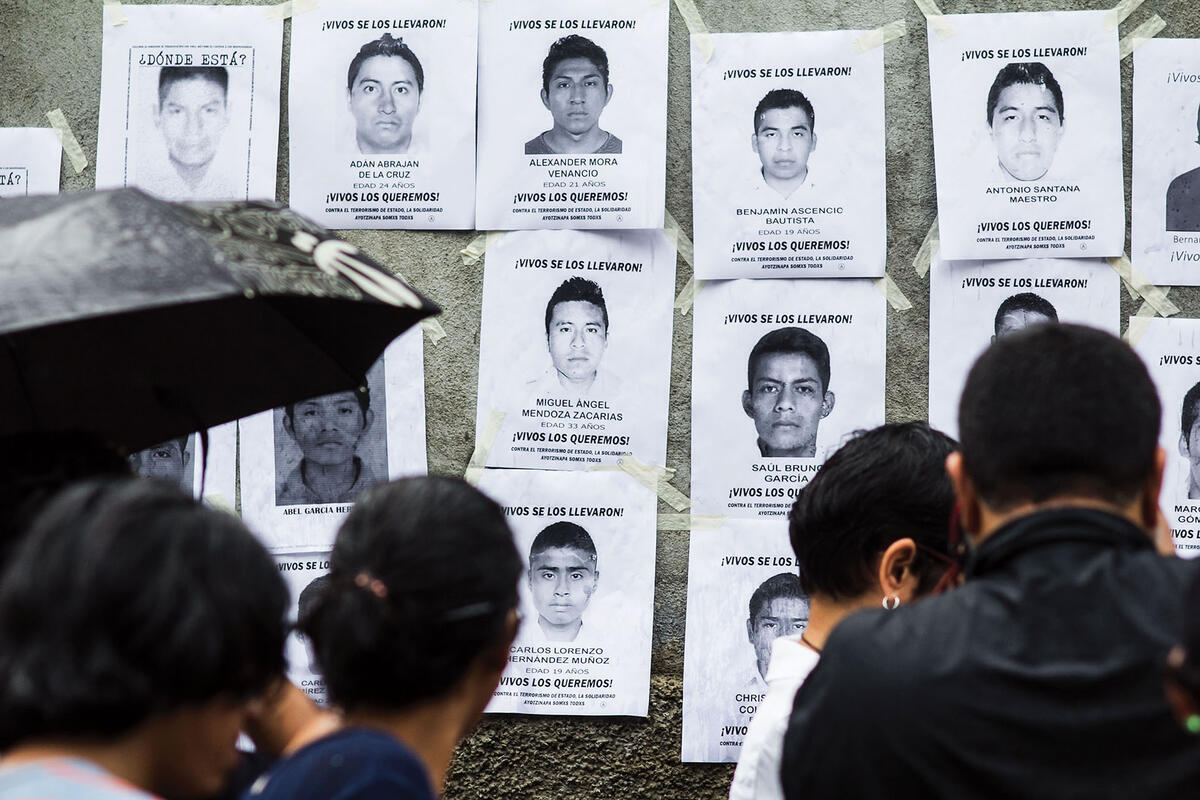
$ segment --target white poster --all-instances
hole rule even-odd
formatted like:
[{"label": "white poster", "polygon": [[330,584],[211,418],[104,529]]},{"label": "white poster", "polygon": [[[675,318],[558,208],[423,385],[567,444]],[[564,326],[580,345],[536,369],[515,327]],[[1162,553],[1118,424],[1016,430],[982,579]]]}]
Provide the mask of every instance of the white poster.
[{"label": "white poster", "polygon": [[240,422],[240,474],[243,519],[270,550],[281,552],[330,548],[340,523],[360,493],[391,478],[423,474],[427,471],[422,343],[420,327],[415,327],[392,343],[366,374],[366,392],[344,391],[316,397],[249,417]]},{"label": "white poster", "polygon": [[505,415],[486,465],[567,470],[616,464],[620,457],[631,453],[644,463],[663,464],[665,460],[676,251],[672,242],[660,231],[613,232],[541,231],[510,233],[489,245],[485,259],[476,436],[480,438],[493,411]]},{"label": "white poster", "polygon": [[684,762],[737,762],[747,729],[766,693],[765,680],[775,637],[802,635],[809,622],[809,599],[801,589],[785,520],[728,520],[721,529],[691,531],[684,661],[682,756]]},{"label": "white poster", "polygon": [[664,221],[668,4],[634,0],[523,0],[519,2],[489,2],[480,4],[479,61],[477,226],[480,230],[661,228]]},{"label": "white poster", "polygon": [[207,201],[275,198],[282,49],[282,21],[269,19],[261,6],[125,5],[126,24],[112,25],[112,7],[105,6],[100,110],[96,165],[96,189],[135,186],[165,199]]},{"label": "white poster", "polygon": [[0,198],[21,197],[35,195],[58,194],[60,186],[60,172],[62,152],[61,144],[54,130],[49,128],[0,128]]},{"label": "white poster", "polygon": [[930,425],[957,439],[957,411],[968,371],[980,354],[998,338],[1038,323],[1069,322],[1097,328],[1120,335],[1120,277],[1104,259],[1033,259],[979,262],[944,262],[935,253],[930,272],[929,419]]},{"label": "white poster", "polygon": [[519,585],[523,623],[510,654],[510,662],[487,711],[534,714],[647,716],[652,634],[657,496],[623,473],[589,473],[530,470],[486,470],[478,487],[502,505],[527,568]]},{"label": "white poster", "polygon": [[696,297],[694,315],[692,401],[692,497],[695,513],[750,517],[785,517],[799,490],[850,432],[883,424],[886,335],[886,299],[871,280],[740,280],[705,283]]},{"label": "white poster", "polygon": [[1132,256],[1140,272],[1157,285],[1200,285],[1200,39],[1151,39],[1134,51],[1133,115]]},{"label": "white poster", "polygon": [[692,42],[692,159],[696,276],[701,279],[745,277],[882,276],[885,264],[886,208],[883,47],[856,54],[853,44],[865,31],[712,34],[715,51],[708,62]]},{"label": "white poster", "polygon": [[341,0],[293,17],[289,94],[290,200],[295,210],[330,228],[423,229],[472,229],[474,222],[477,3],[467,0]]},{"label": "white poster", "polygon": [[202,442],[202,437],[194,433],[170,439],[132,454],[128,458],[131,467],[139,476],[164,480],[197,498],[201,498],[218,508],[232,512],[234,508],[236,476],[237,422],[231,422],[208,429],[207,459]]},{"label": "white poster", "polygon": [[[294,625],[302,614],[311,608],[317,597],[328,586],[330,565],[328,549],[318,551],[275,555],[276,563],[288,587],[291,601],[288,621]],[[297,630],[293,629],[286,640],[285,648],[288,665],[287,675],[290,681],[301,689],[318,704],[324,706],[328,701],[324,679],[317,664],[312,645],[308,638]]]},{"label": "white poster", "polygon": [[1162,422],[1159,444],[1167,453],[1160,504],[1174,533],[1175,546],[1180,557],[1191,558],[1200,555],[1200,354],[1200,320],[1155,318],[1148,321],[1138,320],[1146,326],[1134,346],[1145,362],[1157,388],[1162,407]]},{"label": "white poster", "polygon": [[929,29],[928,40],[938,208],[942,252],[947,259],[1004,259],[1030,257],[1103,257],[1121,255],[1124,248],[1124,200],[1117,26],[1106,26],[1107,11],[1090,11],[948,15],[943,18],[955,34],[943,39]]}]

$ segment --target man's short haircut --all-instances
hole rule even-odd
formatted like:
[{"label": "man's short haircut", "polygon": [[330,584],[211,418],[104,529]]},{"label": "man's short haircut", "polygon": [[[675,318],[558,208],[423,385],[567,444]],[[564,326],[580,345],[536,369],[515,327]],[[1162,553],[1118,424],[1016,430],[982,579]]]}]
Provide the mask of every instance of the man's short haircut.
[{"label": "man's short haircut", "polygon": [[958,413],[963,465],[984,503],[1001,513],[1021,503],[1037,503],[1061,496],[1081,496],[1121,504],[1132,501],[1153,473],[1161,415],[1157,393],[1142,361],[1127,344],[1106,332],[1073,324],[1037,325],[996,340],[978,359],[968,374]]},{"label": "man's short haircut", "polygon": [[538,533],[531,545],[529,556],[531,563],[534,556],[550,549],[559,548],[573,549],[583,553],[593,562],[597,560],[597,551],[593,540],[589,533],[582,527],[569,521],[559,521],[548,526]]},{"label": "man's short haircut", "polygon": [[756,135],[763,116],[767,111],[775,109],[783,109],[797,107],[803,110],[807,115],[811,133],[815,128],[815,114],[811,103],[805,95],[796,89],[775,89],[770,91],[760,100],[755,109],[753,119],[754,127],[753,131]]},{"label": "man's short haircut", "polygon": [[1049,69],[1040,62],[1014,62],[1006,65],[998,72],[989,92],[987,102],[987,124],[991,128],[994,113],[1002,91],[1011,85],[1024,84],[1043,85],[1051,94],[1055,103],[1060,123],[1065,119],[1063,97],[1061,87]]},{"label": "man's short haircut", "polygon": [[461,479],[433,476],[398,480],[374,487],[361,496],[339,530],[330,558],[330,582],[299,620],[299,631],[309,639],[332,702],[344,710],[399,711],[445,695],[455,687],[480,655],[504,642],[509,614],[518,604],[518,582],[524,567],[501,507]]},{"label": "man's short haircut", "polygon": [[806,329],[797,327],[786,327],[767,332],[753,347],[748,359],[747,374],[747,386],[752,392],[756,372],[761,358],[767,355],[779,353],[802,354],[809,356],[816,364],[823,392],[828,391],[831,372],[829,351],[823,340]]},{"label": "man's short haircut", "polygon": [[751,596],[748,606],[749,618],[753,623],[758,616],[766,611],[771,601],[782,598],[794,598],[809,602],[809,597],[802,587],[799,577],[794,573],[787,572],[774,575],[758,586]]},{"label": "man's short haircut", "polygon": [[994,330],[998,335],[1003,317],[1008,314],[1019,311],[1024,311],[1036,313],[1046,317],[1053,322],[1058,322],[1058,316],[1055,307],[1046,299],[1032,292],[1022,292],[1006,298],[997,309],[994,320]]},{"label": "man's short haircut", "polygon": [[946,456],[957,448],[953,439],[921,422],[887,424],[870,430],[854,432],[853,437],[830,456],[809,483],[801,489],[789,514],[789,537],[796,556],[801,587],[810,595],[821,595],[838,601],[859,598],[877,584],[878,559],[892,542],[910,536],[919,546],[912,568],[918,578],[918,593],[930,591],[946,570],[946,565],[919,548],[948,554],[948,524],[955,500],[954,491],[944,468]]},{"label": "man's short haircut", "polygon": [[401,58],[408,62],[414,73],[417,83],[418,93],[423,92],[424,76],[422,65],[413,51],[400,39],[394,39],[390,33],[384,33],[379,39],[373,40],[363,45],[350,63],[347,75],[347,83],[348,91],[353,91],[353,86],[362,65],[367,59],[378,56]]},{"label": "man's short haircut", "polygon": [[207,508],[166,482],[129,479],[78,483],[55,497],[40,514],[0,580],[0,751],[20,742],[39,739],[108,739],[122,736],[154,716],[224,698],[243,701],[258,695],[285,672],[287,590],[272,559],[236,517]]},{"label": "man's short haircut", "polygon": [[554,306],[560,303],[576,301],[592,303],[601,310],[606,336],[609,329],[609,318],[603,293],[599,285],[593,281],[576,275],[564,281],[553,293],[547,305],[545,315],[545,326],[547,335],[549,335]]},{"label": "man's short haircut", "polygon": [[1181,415],[1181,434],[1186,439],[1188,438],[1191,430],[1196,421],[1198,415],[1197,411],[1200,404],[1200,382],[1197,383],[1187,391],[1183,399],[1183,403]]},{"label": "man's short haircut", "polygon": [[609,63],[605,50],[586,37],[575,34],[571,34],[554,41],[543,63],[543,89],[548,92],[554,69],[564,60],[582,58],[592,62],[600,74],[606,86],[609,80]]},{"label": "man's short haircut", "polygon": [[158,95],[160,109],[165,100],[172,85],[178,82],[191,79],[200,79],[209,81],[219,86],[223,94],[227,99],[228,83],[228,72],[225,67],[213,66],[190,67],[186,66],[167,66],[160,69],[158,85]]},{"label": "man's short haircut", "polygon": [[330,583],[331,579],[327,573],[319,576],[308,583],[300,592],[297,601],[298,618],[305,617],[313,607],[322,593]]},{"label": "man's short haircut", "polygon": [[[355,398],[360,408],[363,420],[365,421],[367,412],[370,410],[370,388],[365,375],[360,381],[360,389],[348,389],[342,391],[351,391],[355,396]],[[294,420],[294,412],[295,406],[299,403],[289,403],[284,406],[284,410],[285,414],[288,419]],[[341,392],[333,392],[329,394],[336,394]],[[308,402],[308,400],[298,402]]]}]

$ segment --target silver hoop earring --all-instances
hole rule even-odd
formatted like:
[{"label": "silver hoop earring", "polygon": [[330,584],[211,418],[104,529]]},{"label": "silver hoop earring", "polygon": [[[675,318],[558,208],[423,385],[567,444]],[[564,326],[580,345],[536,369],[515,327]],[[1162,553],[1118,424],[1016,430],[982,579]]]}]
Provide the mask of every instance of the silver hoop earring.
[{"label": "silver hoop earring", "polygon": [[885,597],[882,601],[883,608],[887,610],[894,610],[900,606],[900,598],[897,596],[891,596],[889,597]]}]

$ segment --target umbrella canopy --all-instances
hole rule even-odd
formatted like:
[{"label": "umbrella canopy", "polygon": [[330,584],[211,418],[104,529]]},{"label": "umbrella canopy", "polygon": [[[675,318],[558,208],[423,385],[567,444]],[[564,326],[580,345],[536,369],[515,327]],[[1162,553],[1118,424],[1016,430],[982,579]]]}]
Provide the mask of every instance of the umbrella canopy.
[{"label": "umbrella canopy", "polygon": [[182,204],[160,201],[133,188],[114,191],[0,201],[0,435],[83,429],[131,451],[296,400],[359,387],[368,368],[395,337],[439,308],[349,244],[278,204],[253,202]]}]

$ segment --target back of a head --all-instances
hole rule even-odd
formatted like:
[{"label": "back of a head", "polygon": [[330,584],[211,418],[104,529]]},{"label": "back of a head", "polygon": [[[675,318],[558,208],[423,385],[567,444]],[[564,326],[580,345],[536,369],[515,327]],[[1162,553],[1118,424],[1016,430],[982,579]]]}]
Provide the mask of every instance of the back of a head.
[{"label": "back of a head", "polygon": [[331,556],[330,581],[300,620],[299,629],[310,638],[331,699],[344,710],[398,711],[445,695],[461,680],[477,657],[504,640],[509,612],[517,605],[517,585],[523,566],[501,507],[462,480],[442,477],[401,479],[370,490],[360,498],[340,529]]},{"label": "back of a head", "polygon": [[[917,544],[940,554],[948,551],[948,523],[954,504],[954,491],[944,468],[946,456],[956,448],[953,440],[922,422],[888,424],[857,434],[829,457],[811,481],[800,491],[789,515],[789,533],[804,591],[838,600],[858,598],[875,587],[878,559],[892,542],[910,536]],[[932,590],[947,565],[919,549],[911,569],[919,576],[918,593]]]},{"label": "back of a head", "polygon": [[67,488],[45,507],[0,578],[0,751],[17,742],[49,738],[103,738],[123,735],[154,716],[223,698],[244,699],[258,694],[284,672],[283,646],[286,629],[287,591],[270,556],[235,517],[209,509],[164,482],[129,479],[87,482]]},{"label": "back of a head", "polygon": [[1183,651],[1182,663],[1175,665],[1171,671],[1174,679],[1191,698],[1193,704],[1200,706],[1200,573],[1196,573],[1184,593],[1182,605],[1182,637],[1179,643]]},{"label": "back of a head", "polygon": [[1040,503],[1055,497],[1093,498],[1122,505],[1134,499],[1153,471],[1161,414],[1159,398],[1143,363],[1128,345],[1106,332],[1077,325],[1063,324],[1052,326],[1036,326],[995,341],[970,370],[960,403],[959,424],[963,465],[984,503],[999,512],[1027,502]]}]

